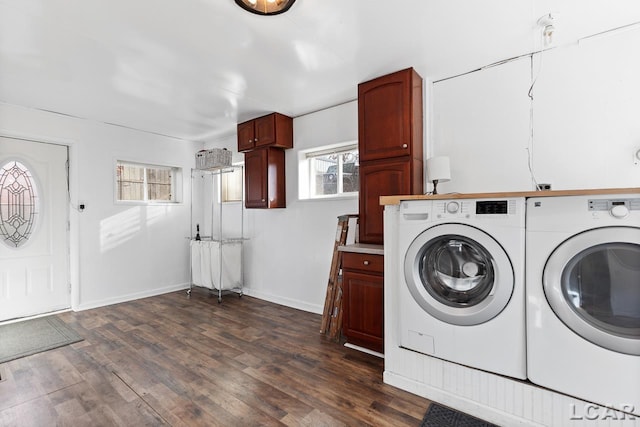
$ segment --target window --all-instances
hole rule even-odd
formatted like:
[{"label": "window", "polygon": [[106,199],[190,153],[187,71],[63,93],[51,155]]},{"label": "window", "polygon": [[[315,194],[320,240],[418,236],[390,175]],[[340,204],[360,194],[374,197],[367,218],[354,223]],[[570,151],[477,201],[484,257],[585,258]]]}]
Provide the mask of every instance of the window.
[{"label": "window", "polygon": [[306,168],[309,174],[309,198],[317,198],[350,194],[356,194],[359,190],[359,154],[356,144],[350,143],[350,144],[321,149],[310,151],[305,153]]},{"label": "window", "polygon": [[243,188],[243,169],[242,165],[237,165],[231,169],[222,173],[222,202],[236,202],[242,200]]},{"label": "window", "polygon": [[164,202],[178,202],[177,193],[178,187],[177,183],[181,173],[181,169],[175,167],[159,166],[133,163],[118,161],[116,168],[116,200],[123,201]]}]

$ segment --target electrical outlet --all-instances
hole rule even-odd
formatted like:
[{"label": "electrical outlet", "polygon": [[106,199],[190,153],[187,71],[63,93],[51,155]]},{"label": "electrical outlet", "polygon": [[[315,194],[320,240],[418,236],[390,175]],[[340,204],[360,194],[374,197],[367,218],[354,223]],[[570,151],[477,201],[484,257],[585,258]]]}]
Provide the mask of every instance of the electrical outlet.
[{"label": "electrical outlet", "polygon": [[543,183],[545,184],[537,184],[537,187],[538,191],[547,191],[551,190],[551,184],[549,184]]}]

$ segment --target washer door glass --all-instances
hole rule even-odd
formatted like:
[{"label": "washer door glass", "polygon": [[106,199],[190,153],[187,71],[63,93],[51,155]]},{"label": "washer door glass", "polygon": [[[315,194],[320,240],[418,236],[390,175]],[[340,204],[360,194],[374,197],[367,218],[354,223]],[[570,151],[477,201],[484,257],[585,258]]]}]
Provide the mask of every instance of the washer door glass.
[{"label": "washer door glass", "polygon": [[449,324],[465,326],[481,324],[490,320],[496,316],[507,306],[514,289],[514,272],[511,261],[502,246],[488,234],[474,227],[463,224],[442,224],[429,228],[418,235],[408,247],[404,261],[404,273],[407,287],[415,301],[430,315]]},{"label": "washer door glass", "polygon": [[481,244],[465,237],[458,235],[444,235],[429,242],[423,247],[419,265],[420,275],[423,285],[429,294],[442,303],[453,307],[474,305],[483,301],[493,288],[495,275],[491,256]]},{"label": "washer door glass", "polygon": [[612,227],[588,231],[573,237],[566,241],[554,251],[548,261],[543,280],[545,293],[550,304],[557,316],[576,333],[593,343],[614,351],[640,356],[640,242],[640,230],[621,227]]}]

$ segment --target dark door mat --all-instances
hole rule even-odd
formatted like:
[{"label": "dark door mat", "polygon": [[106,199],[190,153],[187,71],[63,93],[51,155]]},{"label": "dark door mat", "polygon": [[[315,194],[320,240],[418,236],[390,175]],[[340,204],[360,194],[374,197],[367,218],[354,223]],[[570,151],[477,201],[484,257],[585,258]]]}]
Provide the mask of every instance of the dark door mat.
[{"label": "dark door mat", "polygon": [[440,405],[436,403],[432,403],[429,407],[422,421],[421,427],[499,427],[495,425],[463,413]]}]

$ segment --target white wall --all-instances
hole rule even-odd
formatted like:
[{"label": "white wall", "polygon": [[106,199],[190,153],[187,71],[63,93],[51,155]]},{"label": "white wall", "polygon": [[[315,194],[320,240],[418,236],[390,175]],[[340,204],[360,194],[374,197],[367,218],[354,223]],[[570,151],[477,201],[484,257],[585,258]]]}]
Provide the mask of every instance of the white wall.
[{"label": "white wall", "polygon": [[[73,204],[83,201],[87,207],[81,214],[72,209],[71,264],[75,309],[84,309],[162,293],[186,287],[189,281],[189,260],[187,236],[191,236],[191,169],[194,165],[194,153],[202,148],[202,144],[171,139],[118,127],[0,103],[0,134],[24,137],[38,141],[63,143],[71,146],[71,195]],[[357,197],[318,201],[298,200],[298,151],[332,143],[357,140],[357,101],[295,119],[294,124],[295,148],[286,152],[287,208],[270,210],[245,210],[245,236],[249,238],[245,247],[245,285],[247,294],[317,313],[322,312],[338,216],[358,211]],[[183,187],[183,203],[176,205],[143,206],[115,204],[114,199],[114,163],[116,159],[182,167],[184,172]],[[241,205],[232,203],[224,206],[225,226],[237,231]],[[207,146],[225,146],[234,152],[234,162],[243,161],[243,155],[237,153],[236,136],[232,135]],[[201,232],[211,234],[210,217],[203,213],[194,215],[202,224]],[[209,210],[212,202],[208,199],[194,203],[196,210]]]},{"label": "white wall", "polygon": [[534,186],[528,166],[528,148],[530,149],[534,175],[538,183],[551,183],[553,189],[640,187],[640,166],[634,164],[632,154],[640,148],[640,78],[640,57],[635,52],[640,44],[640,28],[630,31],[614,33],[555,48],[535,57],[533,72],[539,76],[533,89],[533,143],[529,142],[531,105],[528,94],[531,83],[531,61],[528,57],[495,67],[433,84],[433,155],[447,155],[451,158],[452,180],[439,186],[440,193],[533,190]]},{"label": "white wall", "polygon": [[[527,57],[481,71],[434,83],[426,89],[427,133],[430,137],[428,156],[447,155],[451,158],[452,180],[439,186],[440,192],[480,192],[533,190],[534,186],[528,164],[530,151],[533,170],[538,182],[551,183],[553,189],[628,187],[640,186],[640,166],[633,163],[632,153],[640,147],[640,78],[640,56],[632,54],[634,46],[640,45],[640,31],[635,29],[545,51],[540,68],[540,55],[534,57],[533,72],[539,74],[533,93],[533,144],[530,139],[532,106],[528,94],[532,80],[532,61]],[[297,201],[297,151],[309,148],[357,139],[357,101],[353,102],[294,119],[294,150],[287,150],[287,208],[282,210],[247,210],[248,238],[245,274],[248,293],[283,304],[317,312],[322,311],[337,215],[358,211],[357,199],[338,201]],[[222,146],[237,151],[234,135],[222,141],[210,142],[209,146]]]},{"label": "white wall", "polygon": [[[188,254],[189,216],[190,208],[189,173],[194,164],[194,154],[201,145],[123,128],[0,103],[0,135],[19,136],[39,141],[58,142],[69,145],[71,150],[71,201],[76,206],[79,200],[86,202],[86,210],[81,213],[71,210],[72,231],[71,240],[71,274],[74,298],[73,305],[74,309],[84,309],[161,293],[185,287],[189,282]],[[183,202],[179,204],[151,206],[115,204],[114,199],[114,160],[126,160],[182,167],[186,173],[182,188]],[[65,244],[61,243],[60,250],[65,250]]]},{"label": "white wall", "polygon": [[[531,64],[528,58],[434,84],[427,88],[427,131],[431,138],[428,155],[450,155],[452,167],[452,181],[439,185],[440,192],[470,192],[527,190],[534,188],[527,164],[527,147],[533,150],[533,168],[539,182],[551,183],[554,189],[640,186],[640,166],[633,164],[632,153],[640,147],[640,78],[640,59],[633,49],[640,44],[640,30],[618,33],[546,51],[534,93],[534,143],[529,142]],[[76,290],[75,308],[87,308],[186,287],[189,279],[188,252],[185,237],[191,235],[189,173],[199,144],[0,103],[0,133],[48,141],[62,141],[72,146],[72,201],[84,200],[88,206],[84,213],[72,212],[72,279]],[[317,313],[322,312],[338,215],[358,212],[357,198],[313,201],[298,200],[298,151],[324,145],[357,140],[357,101],[351,102],[294,119],[294,148],[286,152],[287,208],[268,210],[251,209],[245,212],[246,243],[245,282],[247,294]],[[113,163],[116,158],[184,167],[183,204],[153,207],[117,205],[113,200]],[[226,147],[234,152],[234,162],[244,158],[237,151],[235,135],[206,143],[205,147]],[[230,216],[237,219],[240,211],[238,204],[229,208]]]},{"label": "white wall", "polygon": [[[286,181],[287,207],[283,209],[247,209],[245,215],[246,235],[249,239],[245,246],[245,290],[247,294],[300,309],[320,313],[323,309],[338,215],[358,213],[358,199],[298,200],[298,151],[330,144],[357,140],[357,101],[348,103],[294,119],[294,148],[286,151]],[[243,154],[237,155],[236,134],[226,138],[208,143],[205,147],[224,147],[234,151],[234,161],[243,160]]]}]

